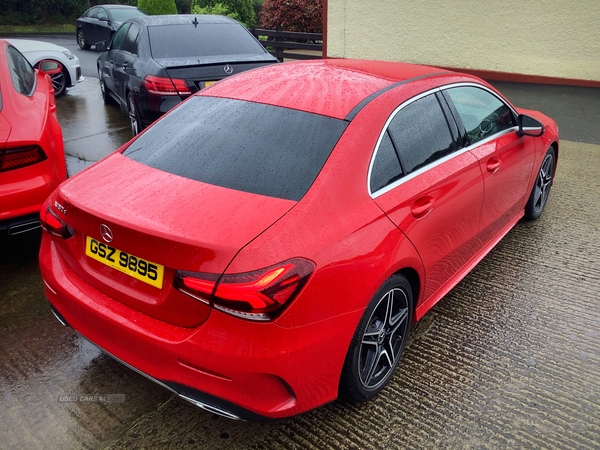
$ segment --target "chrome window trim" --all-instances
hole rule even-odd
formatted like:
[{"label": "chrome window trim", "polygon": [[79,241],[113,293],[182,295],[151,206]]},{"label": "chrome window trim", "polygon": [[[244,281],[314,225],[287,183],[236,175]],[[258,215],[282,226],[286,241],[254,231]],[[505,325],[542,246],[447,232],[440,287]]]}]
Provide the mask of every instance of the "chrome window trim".
[{"label": "chrome window trim", "polygon": [[471,150],[501,136],[518,130],[518,126],[503,130],[473,144],[462,148],[423,167],[380,189],[374,192],[371,191],[370,184],[374,162],[384,135],[387,131],[390,123],[398,113],[402,109],[413,102],[418,100],[428,95],[444,91],[451,88],[460,87],[471,87],[483,89],[491,94],[508,107],[516,118],[518,115],[514,108],[504,99],[486,86],[473,82],[459,82],[434,88],[419,94],[407,100],[396,108],[395,108],[386,121],[377,141],[375,148],[370,161],[367,179],[367,190],[372,199],[374,199],[392,190],[404,183],[419,175]]}]

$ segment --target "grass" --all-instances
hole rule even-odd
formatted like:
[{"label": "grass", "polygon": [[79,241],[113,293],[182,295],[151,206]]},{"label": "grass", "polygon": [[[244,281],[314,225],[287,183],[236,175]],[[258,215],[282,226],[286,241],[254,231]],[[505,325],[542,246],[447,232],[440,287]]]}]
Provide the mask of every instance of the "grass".
[{"label": "grass", "polygon": [[75,33],[75,24],[49,24],[47,25],[41,24],[37,25],[18,26],[8,25],[0,25],[0,34],[36,33],[41,34],[48,33]]}]

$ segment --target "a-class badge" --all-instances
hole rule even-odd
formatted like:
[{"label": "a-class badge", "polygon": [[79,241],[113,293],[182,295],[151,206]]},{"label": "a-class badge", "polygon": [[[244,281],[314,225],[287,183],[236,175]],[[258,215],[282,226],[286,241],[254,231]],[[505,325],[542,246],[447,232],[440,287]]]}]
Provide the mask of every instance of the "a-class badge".
[{"label": "a-class badge", "polygon": [[100,227],[100,233],[103,239],[108,243],[112,242],[113,238],[113,232],[107,225],[103,224]]},{"label": "a-class badge", "polygon": [[228,64],[224,66],[224,72],[229,75],[233,73],[233,67],[232,67]]}]

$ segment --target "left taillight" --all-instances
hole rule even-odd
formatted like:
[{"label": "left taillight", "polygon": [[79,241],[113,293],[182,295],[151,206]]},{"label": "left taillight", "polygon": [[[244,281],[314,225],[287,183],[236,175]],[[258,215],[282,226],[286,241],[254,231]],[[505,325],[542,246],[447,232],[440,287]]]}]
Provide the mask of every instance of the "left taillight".
[{"label": "left taillight", "polygon": [[174,281],[175,288],[201,301],[211,304],[214,308],[235,316],[252,320],[265,321],[274,319],[299,293],[308,280],[314,269],[314,263],[308,260],[300,258],[294,258],[273,266],[250,272],[235,274],[227,274],[220,277],[216,274],[198,273],[194,272],[178,271]]},{"label": "left taillight", "polygon": [[144,82],[146,89],[149,94],[164,96],[179,95],[191,95],[191,91],[186,81],[182,79],[164,77],[160,77],[152,75],[147,75],[144,80]]},{"label": "left taillight", "polygon": [[39,146],[34,145],[32,146],[28,146],[5,149],[0,155],[0,172],[4,172],[21,168],[35,164],[46,160],[47,156]]},{"label": "left taillight", "polygon": [[59,218],[57,214],[46,201],[42,207],[40,214],[41,225],[44,230],[53,235],[61,238],[68,239],[74,235],[74,229],[68,225],[61,219]]}]

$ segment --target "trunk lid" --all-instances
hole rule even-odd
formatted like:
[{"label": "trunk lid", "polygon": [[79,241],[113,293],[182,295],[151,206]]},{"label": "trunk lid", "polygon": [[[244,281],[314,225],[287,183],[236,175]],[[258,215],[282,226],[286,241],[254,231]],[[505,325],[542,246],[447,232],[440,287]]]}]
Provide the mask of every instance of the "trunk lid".
[{"label": "trunk lid", "polygon": [[277,63],[277,60],[269,54],[263,55],[238,55],[202,58],[201,62],[195,58],[160,58],[155,60],[164,67],[169,77],[173,78],[184,79],[189,85],[197,90],[207,87],[206,82],[215,82],[232,75],[264,66],[270,64]]},{"label": "trunk lid", "polygon": [[[177,270],[214,273],[221,274],[239,250],[293,207],[296,202],[233,190],[181,177],[146,166],[116,153],[62,185],[54,199],[64,208],[58,213],[65,222],[77,231],[72,239],[56,241],[63,257],[75,272],[88,283],[116,300],[156,318],[182,326],[196,326],[205,320],[210,310],[208,305],[185,295],[173,288],[173,278]],[[116,257],[122,252],[150,263],[164,267],[164,277],[160,288],[107,265],[86,253],[92,244],[88,238],[117,250]],[[110,229],[112,239],[109,243],[103,237],[104,225]],[[100,184],[91,180],[104,180]]]}]

